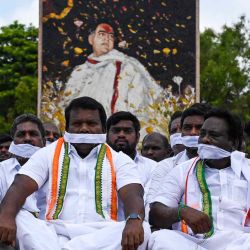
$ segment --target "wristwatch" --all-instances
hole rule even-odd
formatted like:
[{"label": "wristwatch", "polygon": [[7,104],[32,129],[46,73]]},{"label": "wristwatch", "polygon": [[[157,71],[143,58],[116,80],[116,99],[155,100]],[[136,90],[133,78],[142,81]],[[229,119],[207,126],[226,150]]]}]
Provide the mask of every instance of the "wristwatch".
[{"label": "wristwatch", "polygon": [[130,213],[126,219],[126,222],[131,219],[138,219],[142,221],[142,219],[140,215],[136,213],[131,213],[131,215]]}]

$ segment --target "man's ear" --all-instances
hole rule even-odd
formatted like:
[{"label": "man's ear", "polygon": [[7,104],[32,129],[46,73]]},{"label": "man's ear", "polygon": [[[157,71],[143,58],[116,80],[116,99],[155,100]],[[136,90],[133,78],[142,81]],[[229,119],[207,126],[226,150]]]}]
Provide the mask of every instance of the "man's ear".
[{"label": "man's ear", "polygon": [[94,33],[91,33],[88,37],[88,41],[91,46],[93,45],[94,35]]}]

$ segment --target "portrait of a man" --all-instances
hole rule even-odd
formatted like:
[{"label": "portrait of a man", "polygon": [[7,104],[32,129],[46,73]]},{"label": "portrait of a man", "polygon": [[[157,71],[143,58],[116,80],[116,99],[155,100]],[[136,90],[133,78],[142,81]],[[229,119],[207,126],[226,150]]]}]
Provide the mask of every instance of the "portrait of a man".
[{"label": "portrait of a man", "polygon": [[130,1],[126,0],[104,1],[53,0],[44,0],[42,4],[42,57],[40,98],[38,106],[42,120],[54,121],[63,130],[64,126],[63,109],[74,98],[87,95],[94,98],[103,104],[108,115],[120,110],[129,111],[136,115],[140,121],[142,129],[147,132],[157,131],[165,134],[170,116],[175,110],[184,108],[192,104],[196,97],[196,34],[197,0],[186,3],[180,0],[174,1],[163,0],[158,2],[146,1]]},{"label": "portrait of a man", "polygon": [[[164,90],[161,86],[156,83],[141,63],[136,59],[114,49],[115,34],[112,26],[106,23],[100,23],[93,32],[90,33],[88,40],[93,49],[93,53],[88,56],[86,62],[80,65],[76,66],[66,84],[66,88],[61,103],[62,107],[68,104],[72,98],[86,95],[100,101],[104,106],[108,114],[108,115],[121,110],[126,110],[135,113],[142,121],[143,119],[145,123],[148,122],[147,117],[149,107],[162,103]],[[158,112],[156,108],[154,112]]]}]

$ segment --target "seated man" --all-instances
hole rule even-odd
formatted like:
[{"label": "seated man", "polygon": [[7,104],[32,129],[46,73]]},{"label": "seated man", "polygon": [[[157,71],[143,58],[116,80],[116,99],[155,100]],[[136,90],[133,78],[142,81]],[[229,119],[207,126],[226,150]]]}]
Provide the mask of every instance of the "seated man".
[{"label": "seated man", "polygon": [[[11,130],[11,134],[13,141],[10,146],[9,150],[11,154],[11,158],[0,163],[0,202],[2,200],[13,181],[20,168],[22,167],[35,152],[45,145],[45,132],[41,121],[35,116],[31,114],[23,114],[15,118]],[[40,241],[39,246],[36,246],[36,250],[53,250],[58,249],[53,239],[53,231],[47,228],[45,222],[39,221],[34,217],[39,211],[37,207],[35,194],[31,194],[26,200],[21,210],[16,218],[16,222],[18,226],[17,235],[19,240],[17,243],[18,249],[25,250],[34,249],[33,241]],[[26,238],[25,243],[21,240],[24,236]],[[36,236],[33,234],[36,230],[39,232]]]},{"label": "seated man", "polygon": [[[46,198],[42,199],[45,203],[45,218],[47,225],[55,230],[56,234],[54,241],[59,242],[61,249],[83,249],[87,250],[102,249],[114,250],[119,249],[145,249],[149,235],[149,229],[146,223],[143,224],[144,214],[143,191],[136,166],[132,160],[124,154],[113,151],[105,142],[106,114],[102,105],[90,97],[81,97],[73,100],[65,110],[66,130],[64,137],[36,152],[20,170],[2,202],[0,209],[0,238],[2,242],[12,243],[15,239],[16,228],[15,217],[29,195],[37,190],[45,189]],[[123,212],[118,207],[118,202],[123,202],[126,221],[118,222],[118,214]],[[37,249],[35,245],[33,249]]]},{"label": "seated man", "polygon": [[[249,171],[250,163],[243,152],[237,151],[241,146],[243,135],[243,130],[239,120],[229,112],[221,109],[212,109],[205,117],[204,123],[200,131],[198,150],[199,156],[184,163],[173,169],[166,177],[157,196],[153,199],[149,217],[151,223],[163,229],[152,234],[149,245],[149,249],[172,249],[198,249],[219,250],[223,249],[232,250],[238,249],[245,250],[249,249],[250,243],[250,235],[245,232],[250,232],[250,209],[249,193],[250,173]],[[171,226],[176,230],[165,230]],[[155,205],[159,205],[156,211]]]},{"label": "seated man", "polygon": [[192,158],[197,156],[198,142],[198,136],[201,128],[204,121],[204,116],[207,110],[203,108],[204,104],[195,104],[195,108],[191,106],[192,107],[186,109],[182,114],[180,124],[181,128],[181,132],[183,144],[185,146],[185,150],[172,157],[160,161],[155,169],[152,174],[151,181],[146,201],[146,205],[147,204],[151,203],[151,199],[156,195],[159,189],[163,182],[164,177],[174,168],[180,164]]},{"label": "seated man", "polygon": [[11,136],[7,134],[4,134],[0,136],[0,161],[3,161],[9,158],[10,157],[9,150],[8,152],[9,148],[9,147],[12,141],[12,137]]},{"label": "seated man", "polygon": [[169,157],[172,153],[172,151],[169,143],[166,137],[160,133],[154,132],[145,136],[142,142],[142,147],[141,152],[142,156],[153,160],[157,162],[161,161]]},{"label": "seated man", "polygon": [[146,195],[148,189],[149,183],[151,176],[151,174],[156,165],[156,162],[152,160],[142,156],[138,153],[136,148],[139,141],[140,135],[140,125],[139,121],[136,116],[129,112],[124,111],[120,111],[115,113],[108,118],[107,123],[107,143],[117,152],[121,151],[130,157],[137,165],[144,189]]}]

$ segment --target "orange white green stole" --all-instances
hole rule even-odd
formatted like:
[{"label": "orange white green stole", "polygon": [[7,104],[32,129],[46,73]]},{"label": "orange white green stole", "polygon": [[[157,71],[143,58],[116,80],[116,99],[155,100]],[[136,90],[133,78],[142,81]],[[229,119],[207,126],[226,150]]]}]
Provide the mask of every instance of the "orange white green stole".
[{"label": "orange white green stole", "polygon": [[[201,193],[202,199],[202,207],[201,211],[208,215],[212,223],[212,227],[210,231],[204,234],[204,238],[207,238],[213,235],[214,231],[213,221],[212,212],[212,206],[211,195],[208,187],[207,184],[205,176],[205,167],[203,162],[197,157],[193,162],[188,172],[186,179],[185,189],[184,198],[184,204],[188,206],[190,202],[188,199],[188,194],[189,182],[188,184],[190,174],[192,171],[196,171],[196,178]],[[186,224],[185,221],[181,221],[181,231],[188,234],[188,229]]]},{"label": "orange white green stole", "polygon": [[[116,181],[115,168],[114,168],[111,150],[109,146],[103,143],[98,153],[97,161],[95,169],[95,196],[96,212],[104,218],[109,217],[113,220],[117,220],[117,200]],[[67,195],[67,186],[68,176],[70,164],[70,158],[68,152],[69,143],[64,142],[63,136],[57,142],[53,160],[52,167],[50,175],[50,195],[46,211],[46,220],[54,220],[59,218],[59,216],[63,209],[64,200]],[[110,175],[109,178],[104,181],[103,180],[102,175]],[[109,190],[109,193],[106,191]]]}]

